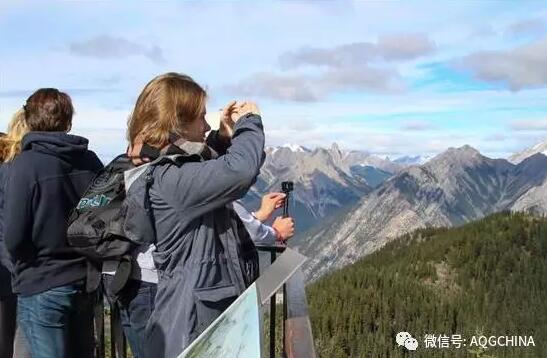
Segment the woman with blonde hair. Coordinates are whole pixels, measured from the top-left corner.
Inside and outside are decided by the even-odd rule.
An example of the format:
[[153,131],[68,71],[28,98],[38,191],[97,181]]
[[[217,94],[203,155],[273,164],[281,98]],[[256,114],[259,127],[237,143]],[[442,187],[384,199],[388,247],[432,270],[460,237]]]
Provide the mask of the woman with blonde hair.
[[[147,357],[176,357],[255,280],[258,274],[258,256],[252,240],[232,206],[232,202],[244,196],[256,179],[264,158],[264,135],[262,122],[257,106],[250,102],[237,103],[233,101],[224,108],[219,132],[211,130],[205,119],[207,94],[204,89],[188,76],[176,73],[168,73],[155,78],[146,85],[138,98],[128,124],[128,137],[131,147],[130,154],[137,165],[160,158],[140,175],[129,188],[127,196],[132,200],[148,203],[155,234],[153,259],[159,278],[154,309],[146,327],[146,340]],[[143,225],[142,221],[131,223],[133,229]]]
[[7,134],[0,138],[0,162],[2,163],[10,161],[21,151],[21,142],[24,135],[28,132],[28,128],[25,122],[24,111],[23,109],[19,109],[14,115],[8,126]]
[[[21,142],[23,137],[28,131],[24,116],[24,110],[20,109],[15,114],[9,124],[7,134],[0,135],[0,357],[25,357],[29,356],[26,348],[26,344],[22,338],[20,330],[17,330],[17,338],[15,338],[16,332],[16,318],[17,296],[12,292],[11,281],[11,277],[13,269],[13,264],[5,247],[3,235],[4,224],[3,217],[4,192],[7,179],[8,162],[14,159],[16,155],[20,153],[21,149]],[[16,343],[14,352],[14,339]]]

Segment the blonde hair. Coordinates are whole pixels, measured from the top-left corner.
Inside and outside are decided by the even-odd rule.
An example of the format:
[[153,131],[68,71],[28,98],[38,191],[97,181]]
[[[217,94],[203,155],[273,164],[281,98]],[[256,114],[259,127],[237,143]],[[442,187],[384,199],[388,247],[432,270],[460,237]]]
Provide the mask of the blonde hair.
[[172,72],[155,77],[145,86],[138,98],[133,111],[128,121],[127,139],[132,146],[138,142],[147,144],[154,147],[162,147],[167,144],[171,133],[184,136],[184,125],[196,120],[205,109],[206,91],[189,76]]
[[14,115],[8,126],[8,130],[5,137],[0,138],[0,162],[7,162],[13,160],[17,154],[19,154],[21,150],[21,143],[22,139],[29,131],[25,118],[25,112],[23,109],[19,109]]

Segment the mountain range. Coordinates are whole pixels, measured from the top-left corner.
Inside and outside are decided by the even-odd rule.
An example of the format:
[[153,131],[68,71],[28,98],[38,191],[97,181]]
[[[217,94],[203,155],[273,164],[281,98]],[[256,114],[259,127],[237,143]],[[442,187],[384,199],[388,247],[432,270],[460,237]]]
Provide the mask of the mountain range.
[[281,182],[286,181],[293,181],[295,189],[291,194],[290,205],[290,215],[296,218],[297,232],[303,232],[318,224],[326,218],[336,214],[340,210],[359,201],[360,199],[395,173],[403,168],[403,166],[364,152],[352,151],[343,151],[334,143],[329,149],[319,148],[312,150],[299,146],[292,145],[266,148],[266,159],[256,183],[243,200],[244,204],[253,211],[259,206],[261,196],[269,192],[281,190]]
[[[522,155],[520,160],[493,159],[482,155],[470,146],[451,148],[420,165],[403,166],[392,162],[393,167],[384,163],[383,170],[364,161],[371,155],[355,152],[342,152],[336,145],[328,149],[295,151],[281,148],[271,150],[261,178],[268,184],[262,188],[276,186],[282,180],[295,180],[295,208],[304,207],[312,218],[293,242],[310,260],[305,270],[308,278],[315,279],[329,271],[346,265],[378,249],[397,236],[424,227],[445,227],[458,226],[496,212],[508,210],[547,213],[547,157],[539,151],[528,151],[529,156]],[[382,178],[375,182],[371,180],[372,174],[358,171],[367,167]],[[297,210],[293,213],[298,223],[301,213]],[[377,157],[372,157],[376,160],[385,161]]]

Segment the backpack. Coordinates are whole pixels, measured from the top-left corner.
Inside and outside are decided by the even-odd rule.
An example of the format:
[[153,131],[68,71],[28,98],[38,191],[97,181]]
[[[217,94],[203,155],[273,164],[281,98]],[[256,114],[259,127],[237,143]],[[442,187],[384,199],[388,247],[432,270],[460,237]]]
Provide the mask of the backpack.
[[[133,253],[145,240],[152,241],[151,237],[139,239],[133,235],[128,235],[126,228],[126,218],[129,210],[131,214],[140,208],[135,208],[127,198],[126,189],[125,173],[130,170],[136,168],[127,155],[120,155],[114,159],[95,176],[85,193],[71,214],[68,225],[67,237],[68,243],[76,252],[87,258],[88,265],[86,287],[88,293],[96,290],[101,282],[102,264],[106,261],[117,261],[117,268],[110,288],[115,297],[127,283],[130,276],[134,262]],[[155,166],[146,166],[149,168],[145,177],[146,197],[152,181],[152,171]]]

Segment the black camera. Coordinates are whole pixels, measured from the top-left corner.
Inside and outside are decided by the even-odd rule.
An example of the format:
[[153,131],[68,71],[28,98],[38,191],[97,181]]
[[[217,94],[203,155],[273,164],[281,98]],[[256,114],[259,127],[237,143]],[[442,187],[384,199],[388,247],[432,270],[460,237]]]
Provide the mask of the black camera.
[[285,194],[286,193],[293,191],[294,186],[292,181],[285,181],[281,183],[282,190]]
[[291,191],[292,193],[294,185],[292,181],[285,181],[281,183],[281,186],[282,192],[286,194],[286,195],[283,208],[283,217],[288,217],[289,215],[289,196]]

